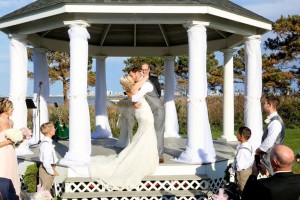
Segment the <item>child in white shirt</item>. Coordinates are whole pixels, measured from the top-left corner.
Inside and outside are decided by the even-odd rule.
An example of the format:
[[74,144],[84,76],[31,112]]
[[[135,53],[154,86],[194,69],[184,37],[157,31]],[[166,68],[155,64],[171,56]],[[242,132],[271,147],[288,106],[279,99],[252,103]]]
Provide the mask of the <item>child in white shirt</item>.
[[52,137],[55,133],[55,130],[53,122],[48,122],[41,125],[40,130],[44,136],[44,137],[40,144],[40,154],[39,159],[40,157],[41,164],[39,168],[39,176],[41,180],[41,184],[46,190],[50,191],[51,188],[54,180],[54,177],[59,175],[57,171],[55,169],[55,165],[58,161],[54,148],[52,144]]
[[239,142],[240,140],[241,144],[237,146],[236,150],[237,150],[236,156],[234,162],[232,163],[232,167],[235,171],[236,173],[236,177],[240,192],[242,192],[247,181],[252,172],[252,167],[254,160],[254,153],[252,147],[248,141],[251,136],[251,130],[247,127],[240,127],[238,130],[237,136],[236,136]]

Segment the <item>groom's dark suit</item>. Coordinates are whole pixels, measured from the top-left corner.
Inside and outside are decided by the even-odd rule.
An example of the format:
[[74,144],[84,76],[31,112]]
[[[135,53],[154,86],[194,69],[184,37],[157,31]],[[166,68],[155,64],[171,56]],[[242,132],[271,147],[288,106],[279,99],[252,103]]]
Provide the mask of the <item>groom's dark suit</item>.
[[0,192],[2,196],[3,200],[18,200],[19,198],[16,194],[16,193],[15,189],[11,180],[6,178],[0,177]]
[[248,179],[242,194],[242,200],[298,200],[300,193],[300,174],[294,174],[291,172],[277,172],[272,176],[268,178],[256,180],[258,179],[255,175],[251,175]]

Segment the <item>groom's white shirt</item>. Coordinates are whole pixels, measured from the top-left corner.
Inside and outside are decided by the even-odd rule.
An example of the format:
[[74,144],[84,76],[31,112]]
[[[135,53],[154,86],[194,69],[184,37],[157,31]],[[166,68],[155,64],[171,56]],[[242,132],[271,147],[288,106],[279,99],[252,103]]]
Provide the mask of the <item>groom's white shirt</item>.
[[132,102],[137,102],[142,98],[143,98],[146,93],[150,92],[154,89],[152,84],[148,82],[145,82],[141,87],[139,91],[136,94],[132,96]]
[[[261,150],[265,152],[272,147],[273,147],[276,140],[278,136],[282,129],[282,127],[281,123],[277,120],[274,120],[268,124],[267,127],[268,131],[268,135],[262,143],[259,148]],[[266,117],[269,119],[271,119],[273,117],[278,115],[278,113],[276,112],[273,113]]]

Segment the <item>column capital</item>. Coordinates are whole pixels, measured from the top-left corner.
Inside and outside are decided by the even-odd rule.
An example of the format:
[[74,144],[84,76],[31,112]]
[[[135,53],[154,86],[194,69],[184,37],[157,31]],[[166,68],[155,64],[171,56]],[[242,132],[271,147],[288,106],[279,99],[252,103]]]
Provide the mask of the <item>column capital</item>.
[[237,49],[230,48],[219,50],[225,54],[232,54],[237,51]]
[[209,22],[199,21],[191,21],[189,22],[185,22],[187,23],[183,24],[183,27],[189,29],[193,27],[201,27],[205,26],[203,27],[209,26]]
[[27,35],[17,34],[9,34],[8,37],[10,39],[14,39],[18,40],[22,42],[26,42],[27,40]]
[[107,56],[101,55],[96,55],[92,57],[96,58],[94,59],[105,60],[106,60]]
[[244,36],[244,39],[249,41],[250,40],[261,40],[261,37],[263,36],[259,35],[253,35],[251,36]]
[[168,60],[175,60],[176,56],[166,55],[168,56],[162,56],[163,59]]
[[80,27],[84,27],[85,28],[90,27],[90,24],[87,22],[83,20],[75,20],[71,21],[63,21],[64,25],[71,27],[69,28],[78,26]]

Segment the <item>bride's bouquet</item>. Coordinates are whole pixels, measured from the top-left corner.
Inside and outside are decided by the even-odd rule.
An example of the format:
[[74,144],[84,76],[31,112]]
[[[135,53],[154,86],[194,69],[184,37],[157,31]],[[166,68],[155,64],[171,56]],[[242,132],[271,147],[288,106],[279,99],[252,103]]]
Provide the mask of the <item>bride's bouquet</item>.
[[13,146],[15,147],[17,146],[23,141],[24,137],[23,132],[21,130],[17,129],[9,129],[5,130],[5,137],[13,142]]
[[25,127],[24,127],[20,129],[22,132],[25,140],[26,139],[30,139],[32,137],[32,133],[31,130]]
[[13,142],[13,146],[15,147],[19,147],[17,146],[21,144],[24,139],[28,139],[31,138],[32,134],[32,132],[27,128],[23,128],[19,129],[9,129],[5,130],[5,137]]

